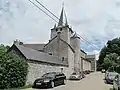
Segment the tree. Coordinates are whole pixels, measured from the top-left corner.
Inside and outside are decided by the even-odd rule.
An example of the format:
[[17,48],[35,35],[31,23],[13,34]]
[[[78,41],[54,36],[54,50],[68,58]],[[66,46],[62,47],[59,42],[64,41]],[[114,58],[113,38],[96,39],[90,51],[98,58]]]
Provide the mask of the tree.
[[[106,45],[107,46],[104,46],[101,50],[100,54],[99,59],[97,62],[97,69],[100,70],[103,68],[107,68],[105,66],[104,58],[108,55],[112,53],[114,53],[118,54],[119,57],[120,55],[120,38],[116,38],[112,40],[110,40],[108,41]],[[109,62],[109,64],[110,64],[110,63]]]
[[26,78],[28,70],[28,65],[26,61],[26,60],[23,59],[16,55],[12,55],[11,53],[6,53],[7,49],[8,48],[3,45],[1,45],[0,48],[0,89],[8,88],[12,88],[24,86],[26,81]]
[[106,56],[104,59],[104,61],[102,65],[106,70],[110,67],[113,66],[114,67],[118,65],[119,64],[120,64],[119,60],[116,58],[118,58],[118,54],[114,53],[111,53],[107,55]]
[[9,46],[4,46],[2,43],[0,46],[0,56],[6,53],[9,48]]

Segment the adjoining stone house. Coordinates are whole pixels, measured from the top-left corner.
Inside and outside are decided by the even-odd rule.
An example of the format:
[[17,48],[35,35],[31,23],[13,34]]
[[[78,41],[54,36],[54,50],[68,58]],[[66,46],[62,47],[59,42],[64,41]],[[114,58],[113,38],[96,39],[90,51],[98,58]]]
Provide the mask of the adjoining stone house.
[[[63,12],[65,12],[64,11],[63,7],[62,9],[58,25],[56,27],[56,23],[55,25],[51,30],[51,36],[49,42],[46,44],[21,44],[18,42],[14,43],[11,47],[9,51],[10,52],[19,56],[26,59],[29,65],[28,71],[29,71],[27,76],[27,80],[26,84],[31,84],[33,83],[35,79],[40,77],[45,73],[54,71],[59,72],[63,72],[69,79],[70,74],[76,71],[80,72],[82,69],[82,68],[86,70],[88,69],[90,70],[91,61],[85,59],[83,59],[81,57],[81,53],[82,55],[80,48],[80,37],[78,37],[76,33],[74,33],[72,29],[69,26],[67,22],[67,19]],[[65,18],[65,23],[63,23],[64,21]],[[83,62],[82,64],[81,59]]]
[[89,70],[92,71],[96,71],[96,59],[95,54],[89,55],[86,54],[88,53],[85,53],[82,49],[80,53],[81,59],[81,69],[82,67],[81,71]]
[[91,69],[92,71],[96,71],[96,58],[95,54],[91,54],[93,55],[87,55],[87,59],[91,61]]
[[82,49],[80,53],[81,59],[81,71],[82,71],[90,70],[91,72],[91,60],[87,59],[87,53],[85,53]]

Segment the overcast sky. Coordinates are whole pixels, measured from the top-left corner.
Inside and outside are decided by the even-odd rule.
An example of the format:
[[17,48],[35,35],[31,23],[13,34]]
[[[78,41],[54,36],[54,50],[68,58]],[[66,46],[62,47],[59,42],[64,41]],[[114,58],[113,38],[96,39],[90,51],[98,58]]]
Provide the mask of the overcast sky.
[[[81,48],[88,52],[93,52],[98,53],[100,49],[104,46],[107,41],[108,40],[120,36],[120,20],[120,0],[38,0],[42,3],[48,8],[56,15],[59,17],[59,16],[61,9],[63,1],[68,20],[69,25],[72,26],[72,29],[88,40],[92,43],[95,44],[98,49],[92,47],[81,42]],[[3,44],[7,44],[11,45],[13,42],[13,40],[18,39],[24,42],[25,43],[44,43],[48,42],[50,35],[50,29],[54,26],[55,22],[38,9],[31,4],[28,0],[0,0],[0,43]]]

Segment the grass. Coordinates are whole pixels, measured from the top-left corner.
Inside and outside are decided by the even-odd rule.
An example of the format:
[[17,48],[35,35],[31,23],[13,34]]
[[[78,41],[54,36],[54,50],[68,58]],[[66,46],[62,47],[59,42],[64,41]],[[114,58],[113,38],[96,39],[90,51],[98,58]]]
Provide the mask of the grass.
[[32,87],[32,85],[28,85],[26,86],[15,88],[3,89],[6,90],[18,90],[30,88]]

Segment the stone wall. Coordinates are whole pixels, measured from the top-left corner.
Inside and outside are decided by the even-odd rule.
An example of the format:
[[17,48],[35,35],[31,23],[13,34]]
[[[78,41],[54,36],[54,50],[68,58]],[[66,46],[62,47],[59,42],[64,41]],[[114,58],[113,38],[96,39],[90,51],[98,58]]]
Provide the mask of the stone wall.
[[61,68],[63,68],[63,73],[68,77],[69,76],[68,73],[68,67],[64,66],[52,65],[45,63],[29,62],[28,63],[29,66],[28,71],[30,72],[28,72],[26,85],[33,84],[33,83],[35,80],[35,79],[39,78],[44,74],[48,72],[61,72]]
[[87,61],[88,60],[83,60],[83,71],[87,70],[91,70],[91,62]]

